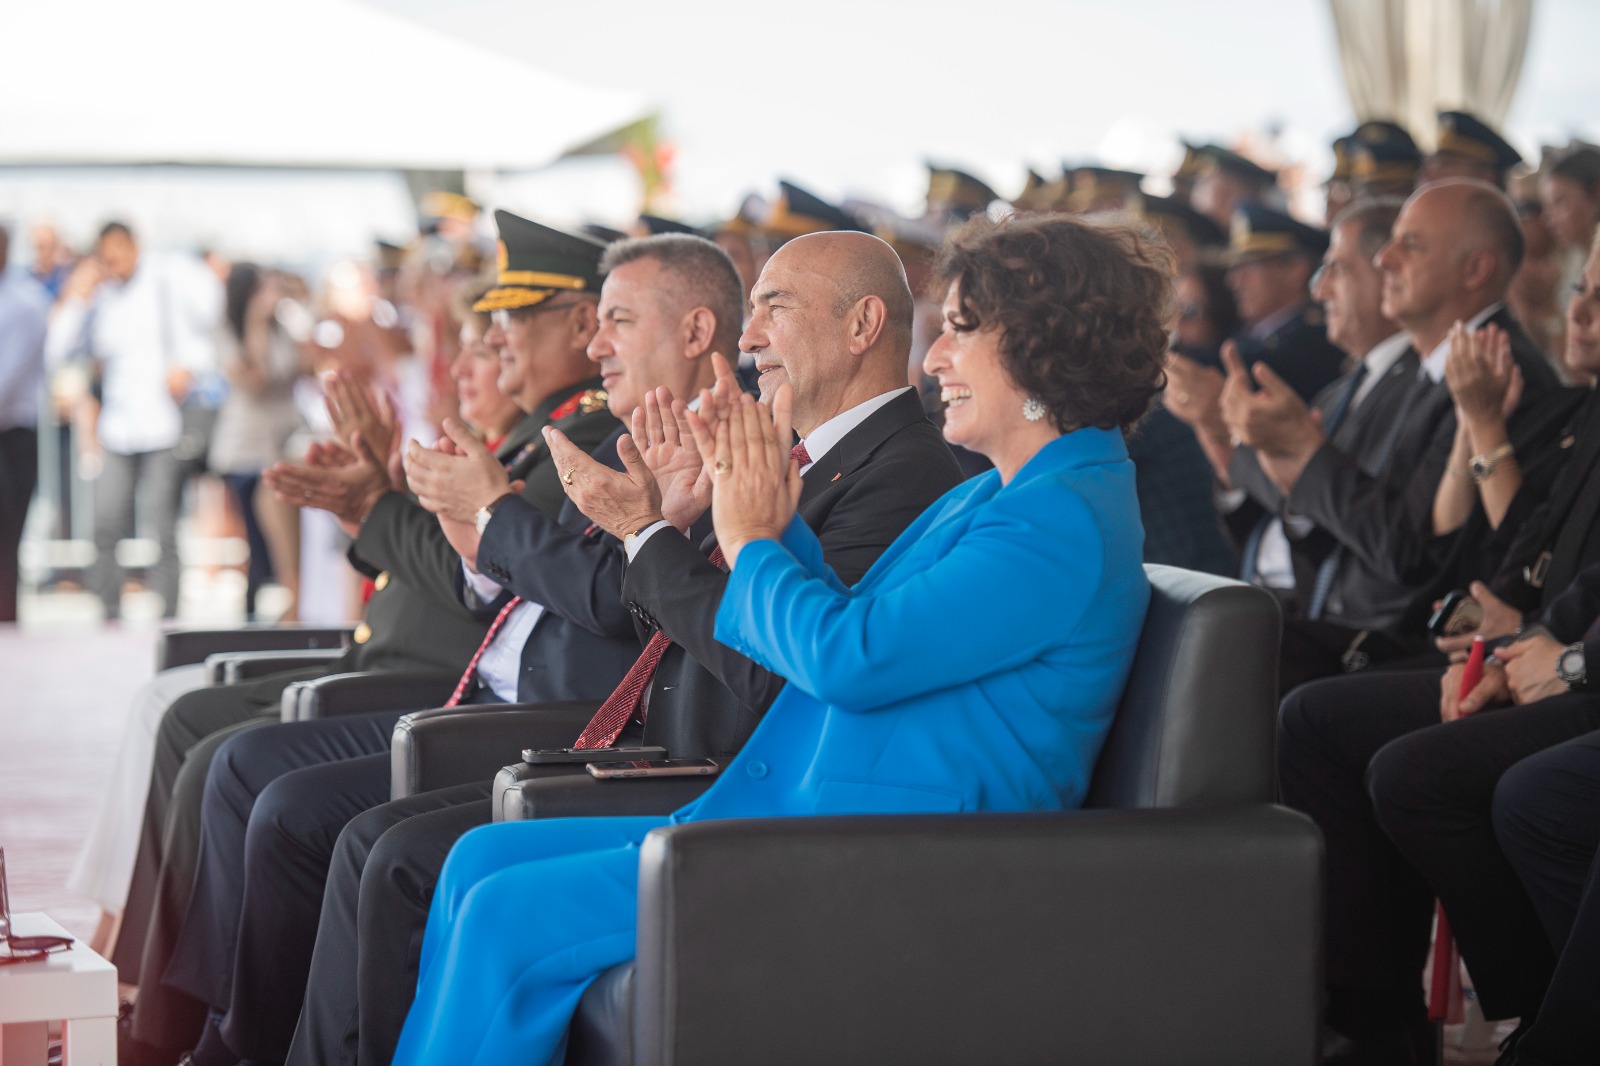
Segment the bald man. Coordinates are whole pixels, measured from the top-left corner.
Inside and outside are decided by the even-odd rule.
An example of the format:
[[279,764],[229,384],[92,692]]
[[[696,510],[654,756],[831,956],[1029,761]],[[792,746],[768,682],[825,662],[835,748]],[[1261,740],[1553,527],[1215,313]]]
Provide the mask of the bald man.
[[[829,232],[792,239],[769,259],[751,292],[750,317],[739,346],[754,357],[764,400],[785,383],[793,385],[795,427],[804,447],[799,515],[818,533],[826,561],[843,582],[854,584],[909,523],[961,479],[954,459],[904,379],[911,341],[913,302],[900,261],[888,244],[864,233]],[[388,803],[351,821],[336,849],[302,1018],[289,1063],[388,1063],[415,989],[422,933],[438,872],[452,844],[470,828],[492,821],[491,781]],[[623,540],[629,557],[622,597],[649,634],[658,629],[672,641],[647,683],[644,724],[628,723],[615,745],[660,744],[671,756],[727,759],[738,751],[786,682],[713,638],[713,621],[727,574],[710,559],[714,539],[695,545],[663,516],[687,527],[694,517],[683,500],[662,499],[648,472],[623,473],[602,467],[554,434],[549,442],[560,469],[573,471],[569,493],[584,513]],[[484,543],[517,543],[516,533],[493,527]],[[581,765],[558,769],[578,771],[579,785],[591,784]]]
[[[1510,200],[1485,182],[1458,179],[1426,185],[1407,200],[1373,263],[1381,274],[1381,316],[1401,327],[1421,362],[1415,378],[1390,415],[1391,431],[1370,453],[1358,458],[1334,445],[1304,403],[1280,382],[1268,378],[1254,394],[1241,381],[1229,390],[1224,415],[1235,438],[1254,448],[1261,469],[1281,492],[1286,510],[1316,524],[1335,544],[1317,573],[1319,609],[1288,624],[1279,668],[1282,692],[1304,681],[1426,651],[1429,645],[1419,622],[1426,617],[1429,583],[1439,578],[1441,556],[1432,535],[1432,503],[1455,437],[1454,404],[1443,379],[1451,326],[1459,321],[1476,330],[1492,323],[1506,332],[1524,381],[1524,395],[1510,426],[1515,448],[1528,453],[1543,447],[1558,425],[1534,414],[1560,383],[1548,361],[1513,316],[1504,300],[1524,255],[1523,233]],[[1412,604],[1380,632],[1374,626],[1339,622],[1344,605],[1328,595],[1342,566],[1357,564],[1372,582],[1389,584],[1388,599],[1401,603],[1406,589],[1414,594]]]

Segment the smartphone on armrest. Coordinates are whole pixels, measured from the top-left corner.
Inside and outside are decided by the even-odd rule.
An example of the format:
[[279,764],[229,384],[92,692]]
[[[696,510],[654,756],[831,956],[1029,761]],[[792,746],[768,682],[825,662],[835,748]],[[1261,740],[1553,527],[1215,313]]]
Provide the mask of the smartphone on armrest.
[[623,760],[649,760],[666,759],[667,750],[659,746],[640,746],[580,749],[574,748],[539,749],[524,749],[522,753],[523,761],[531,765],[548,765],[552,764],[600,762]]
[[588,762],[587,771],[597,779],[633,778],[679,776],[709,776],[719,772],[720,764],[708,759],[666,759],[652,760],[641,759],[632,761],[602,762]]

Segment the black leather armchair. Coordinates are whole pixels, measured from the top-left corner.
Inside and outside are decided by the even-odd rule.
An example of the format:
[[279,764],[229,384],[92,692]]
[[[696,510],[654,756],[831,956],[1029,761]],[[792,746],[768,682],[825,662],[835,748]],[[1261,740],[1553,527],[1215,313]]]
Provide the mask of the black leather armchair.
[[291,654],[310,649],[326,650],[346,648],[352,633],[352,628],[287,624],[283,625],[252,625],[223,628],[177,628],[164,631],[160,636],[156,652],[157,671],[173,667],[207,662],[210,657],[230,653],[257,653],[280,652]]
[[693,823],[655,831],[641,850],[638,959],[603,975],[584,995],[566,1059],[571,1064],[868,1063],[879,1066],[961,1063],[1225,1064],[1271,1066],[1316,1062],[1321,985],[1322,857],[1320,837],[1311,821],[1270,803],[1279,613],[1262,590],[1171,568],[1148,567],[1155,591],[1129,686],[1092,782],[1089,811],[1045,814],[820,818]]
[[280,709],[281,720],[285,722],[305,721],[334,716],[439,707],[449,699],[460,678],[460,673],[431,670],[410,671],[370,671],[333,674],[290,684],[283,693]]

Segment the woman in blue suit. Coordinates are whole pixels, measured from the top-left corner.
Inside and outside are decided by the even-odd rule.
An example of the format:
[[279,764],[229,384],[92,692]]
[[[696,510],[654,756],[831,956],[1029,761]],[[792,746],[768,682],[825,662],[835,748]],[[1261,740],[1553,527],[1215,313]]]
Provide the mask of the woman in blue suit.
[[[996,469],[956,487],[907,528],[854,589],[844,587],[825,566],[816,537],[794,515],[801,479],[789,453],[787,385],[768,410],[745,397],[714,428],[695,422],[700,455],[712,458],[714,522],[731,573],[716,621],[717,638],[789,679],[744,749],[702,798],[669,819],[1059,809],[1080,805],[1131,663],[1148,599],[1133,470],[1121,436],[1161,387],[1169,291],[1167,254],[1139,231],[1062,217],[1040,217],[991,225],[979,218],[951,236],[941,259],[944,326],[925,363],[947,403],[945,437],[990,458]],[[435,895],[423,949],[421,981],[394,1061],[405,1065],[448,1061],[560,1063],[570,1016],[590,979],[634,954],[638,844],[663,818],[587,818],[505,823],[472,831],[453,850]]]

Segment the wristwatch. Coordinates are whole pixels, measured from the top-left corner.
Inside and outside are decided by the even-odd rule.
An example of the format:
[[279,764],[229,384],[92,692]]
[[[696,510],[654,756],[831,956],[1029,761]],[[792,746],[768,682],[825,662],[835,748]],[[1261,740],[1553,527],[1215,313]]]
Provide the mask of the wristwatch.
[[1570,689],[1579,690],[1586,685],[1586,669],[1584,647],[1581,642],[1567,646],[1558,657],[1556,668],[1557,675]]
[[1508,441],[1486,453],[1474,456],[1469,461],[1469,468],[1473,481],[1481,483],[1493,474],[1499,464],[1514,454],[1513,444]]
[[477,532],[481,537],[494,512],[500,504],[512,494],[507,492],[479,509],[475,514],[475,527]]

